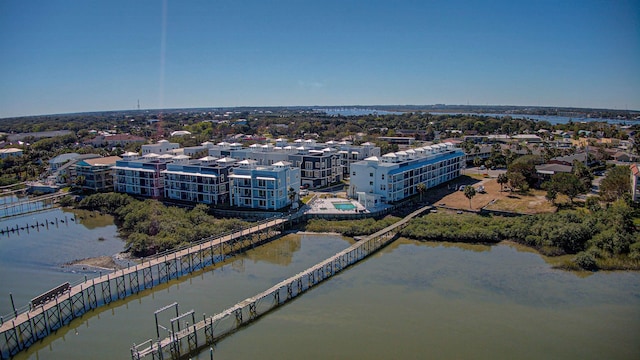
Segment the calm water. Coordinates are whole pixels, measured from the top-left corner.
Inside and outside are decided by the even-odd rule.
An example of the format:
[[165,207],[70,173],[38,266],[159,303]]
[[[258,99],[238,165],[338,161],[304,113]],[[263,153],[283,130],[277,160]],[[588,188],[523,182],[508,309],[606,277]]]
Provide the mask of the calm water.
[[53,207],[53,200],[29,202],[30,196],[21,196],[11,195],[9,196],[4,196],[0,197],[0,216],[6,217],[20,215],[20,214],[50,209]]
[[72,283],[84,279],[84,276],[93,277],[100,274],[95,271],[81,271],[77,268],[63,267],[64,264],[74,260],[103,255],[110,256],[122,251],[124,243],[117,235],[112,217],[84,211],[73,212],[55,209],[7,219],[0,221],[0,229],[21,227],[25,230],[0,234],[0,315],[12,313],[9,293],[13,294],[14,301],[17,308],[24,306],[34,297],[64,282],[68,281]]
[[[536,254],[521,252],[509,246],[457,246],[400,240],[367,260],[331,279],[217,344],[214,359],[326,359],[454,358],[463,359],[639,359],[640,352],[640,273],[597,273],[586,277],[552,269]],[[263,290],[348,246],[349,240],[337,236],[323,235],[289,235],[239,257],[224,266],[177,281],[90,313],[15,358],[22,359],[129,359],[129,346],[155,337],[153,311],[177,300],[181,313],[194,309],[197,314],[213,314]],[[210,354],[206,350],[198,358],[207,360]]]
[[576,117],[572,117],[549,115],[512,114],[481,113],[460,113],[430,112],[434,115],[454,115],[458,114],[494,117],[499,118],[508,116],[515,119],[528,119],[538,121],[546,121],[553,125],[562,124],[566,124],[570,121],[575,123],[586,122],[604,122],[612,124],[635,124],[637,121],[624,120],[618,119],[598,118]]

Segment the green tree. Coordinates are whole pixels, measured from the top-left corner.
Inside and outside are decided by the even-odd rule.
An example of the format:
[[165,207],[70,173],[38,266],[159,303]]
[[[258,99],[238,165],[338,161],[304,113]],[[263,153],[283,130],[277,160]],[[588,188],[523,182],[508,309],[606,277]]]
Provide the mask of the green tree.
[[476,168],[477,168],[479,174],[479,170],[478,168],[481,164],[482,166],[482,159],[480,157],[476,156],[475,158],[474,156],[473,163]]
[[499,183],[501,187],[500,190],[502,193],[504,185],[508,183],[509,181],[508,177],[506,173],[502,173],[500,174],[499,174],[497,179],[498,185]]
[[600,194],[605,201],[614,201],[620,198],[625,194],[630,193],[631,186],[630,175],[631,175],[629,166],[617,166],[608,171],[606,176],[602,181],[600,185]]
[[86,180],[84,176],[82,175],[75,177],[75,181],[74,184],[79,187],[83,186],[85,184]]
[[573,165],[573,169],[572,173],[579,179],[583,186],[584,192],[588,191],[591,187],[594,177],[589,168],[581,162],[574,160]]
[[514,172],[507,175],[511,188],[514,189],[519,189],[522,191],[527,191],[529,188],[528,184],[524,175],[523,175],[519,172]]
[[563,194],[569,197],[571,203],[573,204],[573,199],[579,194],[585,192],[584,185],[576,175],[569,173],[558,173],[553,175],[551,179],[545,186],[548,191],[555,191],[559,193]]
[[595,196],[588,196],[585,202],[585,208],[589,209],[592,212],[596,212],[601,210],[600,201],[599,197]]
[[292,187],[291,186],[288,190],[288,197],[292,205],[295,201],[297,196],[297,194],[296,190]]
[[557,190],[553,189],[554,188],[551,188],[547,189],[547,194],[546,192],[545,198],[553,204],[555,204],[555,201],[557,197]]
[[423,196],[427,189],[425,183],[419,183],[416,188],[417,190],[420,195],[420,202],[424,201],[423,200]]
[[[536,178],[536,171],[535,166],[542,163],[543,161],[542,157],[531,155],[525,155],[516,159],[508,166],[507,175],[511,181],[513,180],[512,176],[516,174],[520,174],[523,178],[517,177],[516,180],[521,186],[516,186],[524,191],[528,190],[529,186],[533,185],[537,179]],[[524,182],[528,185],[525,190],[524,186],[521,179],[524,178]]]
[[474,187],[470,186],[466,186],[464,190],[464,195],[469,199],[470,205],[470,209],[472,208],[471,205],[471,199],[476,195],[476,191]]

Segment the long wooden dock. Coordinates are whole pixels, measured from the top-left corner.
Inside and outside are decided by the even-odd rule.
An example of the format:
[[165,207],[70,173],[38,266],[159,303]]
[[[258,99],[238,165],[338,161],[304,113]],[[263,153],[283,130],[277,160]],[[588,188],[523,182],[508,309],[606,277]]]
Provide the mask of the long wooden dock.
[[[259,317],[284,304],[327,279],[362,260],[395,240],[397,230],[405,226],[410,220],[432,208],[428,206],[417,210],[390,226],[369,236],[327,259],[293,276],[278,283],[266,290],[254,296],[241,301],[233,306],[217,314],[208,317],[204,315],[202,320],[192,325],[180,326],[183,316],[177,316],[171,320],[171,329],[177,323],[178,332],[171,332],[171,336],[155,342],[150,339],[131,348],[132,360],[139,360],[150,356],[154,359],[179,359],[198,352],[205,346],[212,344],[255,320]],[[193,310],[188,313],[193,317]]]
[[[58,192],[56,193],[27,198],[27,197],[18,199],[15,201],[0,204],[0,218],[4,218],[22,215],[29,213],[50,209],[58,199],[67,195],[67,193]],[[0,193],[0,197],[8,195]]]
[[113,302],[157,285],[218,263],[237,253],[269,240],[279,233],[286,223],[299,218],[303,214],[292,214],[287,216],[264,220],[255,224],[248,228],[219,236],[204,239],[187,247],[145,259],[139,264],[91,279],[86,279],[74,285],[66,292],[38,306],[29,305],[29,309],[21,313],[15,313],[13,318],[3,319],[0,325],[0,360],[9,358],[88,311]]

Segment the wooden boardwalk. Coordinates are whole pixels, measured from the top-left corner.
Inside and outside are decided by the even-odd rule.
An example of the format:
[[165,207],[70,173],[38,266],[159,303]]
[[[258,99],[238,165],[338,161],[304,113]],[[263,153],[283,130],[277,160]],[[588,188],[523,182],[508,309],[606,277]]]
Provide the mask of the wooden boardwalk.
[[[196,353],[203,348],[234,332],[272,310],[284,304],[318,284],[374,253],[383,247],[395,240],[397,230],[402,228],[413,218],[432,208],[428,206],[418,209],[401,220],[378,232],[369,236],[327,259],[295,275],[276,284],[270,288],[252,297],[248,298],[221,312],[210,317],[204,316],[202,320],[189,326],[187,322],[185,329],[172,332],[170,336],[156,342],[150,339],[139,345],[134,345],[131,349],[132,359],[137,360],[150,356],[154,359],[179,359],[188,355]],[[177,316],[171,320],[171,329],[177,323],[178,330],[183,316]],[[188,313],[193,317],[193,310]]]
[[267,219],[245,229],[213,238],[203,239],[194,245],[168,253],[146,259],[139,264],[91,279],[87,279],[73,286],[63,294],[52,298],[39,306],[29,306],[30,310],[15,314],[13,319],[4,319],[0,327],[0,360],[11,357],[61,327],[88,311],[113,302],[157,285],[223,261],[234,254],[266,241],[280,233],[277,228],[283,228],[286,223],[298,218],[303,214],[295,214],[283,217]]
[[[36,197],[27,197],[16,200],[16,201],[0,204],[0,218],[6,218],[49,209],[53,206],[56,200],[67,195],[67,193],[57,192],[57,193],[38,196]],[[0,196],[4,196],[9,195],[0,193]]]

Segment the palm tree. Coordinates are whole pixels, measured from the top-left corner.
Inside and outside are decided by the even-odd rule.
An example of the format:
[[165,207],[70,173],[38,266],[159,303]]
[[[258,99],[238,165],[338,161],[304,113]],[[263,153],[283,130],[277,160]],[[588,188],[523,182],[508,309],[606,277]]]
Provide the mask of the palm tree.
[[504,173],[498,175],[497,181],[501,186],[501,193],[503,190],[504,184],[507,184],[509,181],[508,176]]
[[471,200],[476,194],[475,188],[472,186],[466,186],[464,190],[464,195],[469,199],[470,205],[470,209],[472,208],[471,205]]
[[292,187],[290,187],[288,191],[288,197],[291,203],[293,203],[296,199],[297,194],[294,188]]
[[482,159],[480,157],[476,156],[473,160],[473,162],[474,166],[478,169],[477,170],[479,174],[479,170],[478,168],[482,163]]
[[427,189],[425,184],[424,183],[420,183],[418,184],[417,185],[417,190],[420,195],[420,202],[424,201],[423,200],[423,196]]

